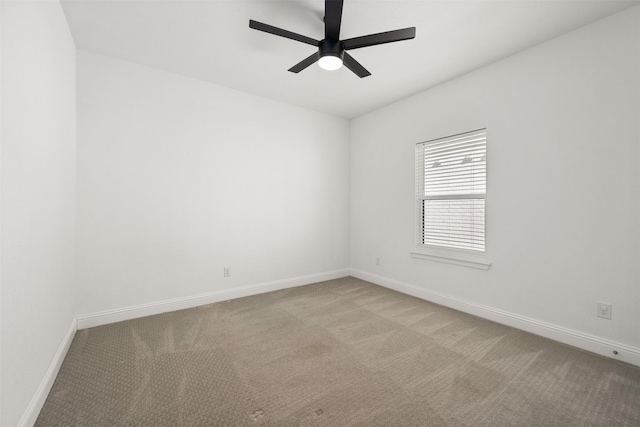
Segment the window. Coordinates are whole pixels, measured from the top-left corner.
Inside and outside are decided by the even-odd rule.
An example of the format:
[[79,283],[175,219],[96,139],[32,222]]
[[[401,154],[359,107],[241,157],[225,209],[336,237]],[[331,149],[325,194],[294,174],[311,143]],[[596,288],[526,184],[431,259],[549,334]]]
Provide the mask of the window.
[[433,248],[469,254],[484,255],[485,249],[485,207],[486,185],[486,129],[474,131],[420,143],[416,147],[416,174],[417,246],[422,249]]

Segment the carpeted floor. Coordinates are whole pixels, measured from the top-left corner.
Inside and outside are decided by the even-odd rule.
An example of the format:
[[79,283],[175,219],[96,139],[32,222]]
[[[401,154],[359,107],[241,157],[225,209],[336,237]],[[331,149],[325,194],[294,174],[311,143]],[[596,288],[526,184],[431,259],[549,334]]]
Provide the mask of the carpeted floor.
[[640,368],[575,349],[537,336],[448,309],[353,278],[346,278],[78,331],[36,424],[45,426],[461,426],[640,426]]

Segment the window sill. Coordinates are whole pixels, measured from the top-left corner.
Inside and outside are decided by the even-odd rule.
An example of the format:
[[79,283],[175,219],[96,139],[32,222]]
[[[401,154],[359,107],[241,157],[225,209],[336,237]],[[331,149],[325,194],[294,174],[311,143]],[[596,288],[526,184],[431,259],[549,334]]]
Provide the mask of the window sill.
[[459,253],[450,252],[445,250],[427,249],[420,248],[421,252],[414,251],[410,252],[411,256],[415,258],[451,264],[484,270],[488,270],[491,264],[487,262],[484,256],[470,255]]

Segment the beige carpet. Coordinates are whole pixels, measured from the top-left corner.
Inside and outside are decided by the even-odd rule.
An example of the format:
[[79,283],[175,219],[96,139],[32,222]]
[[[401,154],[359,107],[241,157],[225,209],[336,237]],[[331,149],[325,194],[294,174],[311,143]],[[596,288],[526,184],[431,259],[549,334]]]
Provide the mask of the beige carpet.
[[78,331],[36,425],[41,426],[462,426],[640,426],[640,369],[402,294],[353,278],[346,278]]

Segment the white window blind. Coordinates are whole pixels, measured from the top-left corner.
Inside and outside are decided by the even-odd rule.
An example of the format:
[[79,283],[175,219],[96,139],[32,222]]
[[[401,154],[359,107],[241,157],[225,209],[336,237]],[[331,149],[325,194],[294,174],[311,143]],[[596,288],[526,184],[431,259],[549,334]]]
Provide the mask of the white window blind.
[[416,147],[416,179],[418,227],[417,234],[418,245],[432,246],[485,252],[485,207],[486,185],[486,129],[475,131],[420,143]]

